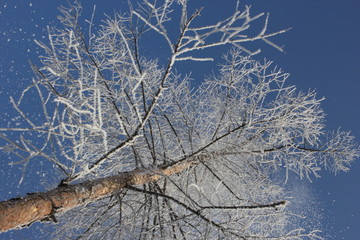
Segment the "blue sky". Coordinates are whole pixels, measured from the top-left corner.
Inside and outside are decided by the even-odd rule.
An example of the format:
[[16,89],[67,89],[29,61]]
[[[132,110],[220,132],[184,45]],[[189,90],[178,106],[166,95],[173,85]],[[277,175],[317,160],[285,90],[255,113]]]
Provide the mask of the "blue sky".
[[[360,77],[360,2],[356,0],[252,0],[242,0],[240,5],[251,4],[253,13],[270,12],[269,30],[277,30],[292,27],[289,32],[277,37],[274,41],[280,45],[285,45],[285,54],[262,43],[257,43],[248,47],[252,48],[261,47],[263,51],[256,58],[272,60],[285,71],[291,74],[290,83],[297,85],[299,89],[316,89],[320,97],[326,98],[322,105],[327,115],[327,123],[328,129],[336,129],[340,127],[344,130],[350,130],[360,141],[360,113],[358,105],[359,101]],[[38,49],[34,43],[34,39],[46,41],[46,26],[57,24],[58,6],[67,2],[58,0],[17,0],[1,0],[0,5],[0,110],[0,127],[6,126],[9,120],[13,118],[14,112],[8,103],[9,95],[17,97],[20,91],[30,83],[32,75],[28,61],[37,62]],[[323,231],[326,239],[357,239],[360,234],[360,230],[358,226],[360,222],[360,193],[358,185],[360,181],[360,164],[358,160],[353,164],[350,173],[342,173],[335,177],[331,174],[323,172],[321,179],[314,179],[311,189],[306,190],[311,193],[313,204],[317,205],[322,216]],[[18,181],[21,176],[21,170],[18,166],[10,167],[5,164],[8,157],[1,155],[0,168],[0,200],[22,195],[26,192],[43,189],[43,184],[39,188],[36,181],[31,179],[31,174],[41,175],[46,172],[45,167],[29,168],[28,177],[29,181],[18,186]],[[203,22],[219,19],[224,15],[231,14],[236,1],[228,0],[198,0],[199,4],[205,6],[202,18]],[[82,1],[85,15],[89,16],[96,3],[96,17],[99,21],[104,18],[103,12],[111,15],[122,8],[125,1],[113,0],[100,1],[90,0]],[[31,234],[31,230],[0,235],[0,239],[29,239],[26,234]],[[194,73],[194,78],[202,75]]]

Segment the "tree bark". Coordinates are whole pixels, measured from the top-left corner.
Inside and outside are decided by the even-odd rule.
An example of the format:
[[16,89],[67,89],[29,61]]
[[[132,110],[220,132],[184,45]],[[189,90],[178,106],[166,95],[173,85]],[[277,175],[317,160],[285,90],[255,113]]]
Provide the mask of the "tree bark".
[[175,164],[160,167],[154,170],[135,169],[133,171],[121,173],[117,175],[88,181],[72,185],[63,185],[51,190],[43,192],[31,193],[24,197],[11,199],[6,201],[0,202],[0,232],[4,232],[10,230],[28,226],[37,221],[52,219],[56,221],[54,214],[68,211],[73,208],[105,197],[113,194],[129,185],[138,185],[153,182],[158,180],[162,177],[178,173],[188,168],[195,163],[194,159],[179,162]]

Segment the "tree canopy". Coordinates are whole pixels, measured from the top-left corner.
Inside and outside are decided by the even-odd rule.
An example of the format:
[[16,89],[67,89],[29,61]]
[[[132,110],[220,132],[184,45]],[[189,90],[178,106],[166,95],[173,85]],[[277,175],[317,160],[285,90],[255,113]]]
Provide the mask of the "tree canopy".
[[[50,28],[48,42],[36,42],[45,51],[40,57],[42,66],[32,65],[35,76],[31,85],[23,91],[18,100],[11,99],[12,104],[24,121],[23,125],[0,129],[0,136],[6,143],[1,149],[12,154],[24,165],[38,158],[47,159],[57,170],[58,187],[47,192],[35,193],[28,197],[6,201],[0,203],[0,213],[25,202],[35,201],[35,212],[39,212],[41,200],[49,206],[43,217],[30,219],[11,228],[21,227],[38,220],[48,220],[57,222],[52,238],[59,239],[321,239],[317,229],[305,229],[291,224],[292,219],[300,217],[291,212],[291,195],[273,176],[284,174],[285,180],[291,173],[307,178],[314,176],[323,168],[336,172],[348,170],[351,162],[359,156],[359,149],[350,133],[339,130],[329,132],[325,130],[324,113],[320,106],[322,99],[317,97],[315,91],[300,91],[285,82],[289,75],[266,61],[257,61],[253,55],[259,52],[247,49],[243,43],[261,40],[273,47],[283,50],[269,39],[286,31],[267,32],[268,18],[262,14],[252,15],[249,7],[240,8],[238,2],[233,13],[227,19],[204,26],[196,24],[202,10],[190,11],[186,0],[144,1],[137,6],[130,5],[129,12],[110,17],[94,32],[91,20],[86,32],[80,21],[81,7],[79,3],[60,8],[62,28]],[[199,82],[199,86],[193,87],[190,72],[197,69],[177,70],[177,63],[184,61],[200,62],[215,60],[204,50],[229,45],[218,71]],[[155,35],[161,36],[169,54],[166,63],[143,53],[146,43],[142,39]],[[29,118],[22,106],[28,95],[34,93],[38,96],[42,117],[36,120]],[[256,33],[250,26],[259,18],[264,18],[264,26]],[[10,131],[20,132],[18,139],[12,139],[5,134]],[[75,200],[76,204],[65,205],[64,201]],[[37,133],[36,141],[32,135],[33,131]],[[64,197],[64,192],[74,194]],[[28,213],[32,208],[27,205]]]

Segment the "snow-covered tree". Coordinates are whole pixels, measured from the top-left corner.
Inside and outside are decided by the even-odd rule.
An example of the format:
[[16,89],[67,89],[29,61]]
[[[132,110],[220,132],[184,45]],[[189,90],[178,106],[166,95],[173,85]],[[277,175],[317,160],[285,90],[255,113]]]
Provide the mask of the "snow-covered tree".
[[[0,231],[22,227],[39,220],[57,221],[53,239],[320,239],[316,229],[304,231],[303,227],[290,224],[295,215],[291,212],[291,195],[273,179],[276,174],[284,174],[285,178],[294,173],[306,178],[317,176],[322,167],[336,172],[348,170],[349,165],[359,154],[359,149],[349,132],[336,131],[328,133],[324,131],[324,114],[314,91],[301,92],[285,82],[288,75],[266,61],[260,62],[253,59],[254,52],[245,47],[243,43],[261,40],[280,50],[269,38],[283,32],[267,33],[267,17],[263,28],[256,34],[249,26],[264,15],[251,15],[249,6],[240,11],[238,3],[233,14],[226,19],[208,26],[200,26],[196,24],[202,9],[190,13],[187,0],[174,0],[156,1],[145,0],[136,7],[131,6],[128,14],[108,18],[96,33],[91,20],[87,35],[78,23],[81,10],[80,4],[61,8],[63,28],[50,28],[48,43],[36,42],[46,52],[41,57],[42,66],[32,66],[36,76],[32,85],[25,89],[17,101],[10,100],[24,121],[23,126],[1,128],[0,137],[8,143],[0,148],[4,151],[12,153],[25,164],[38,158],[48,159],[57,169],[59,186],[48,191],[34,193],[22,198],[11,199],[0,203]],[[206,56],[206,49],[230,45],[218,72],[200,82],[200,86],[192,87],[190,75],[185,74],[197,69],[176,70],[179,61],[212,61],[211,56]],[[169,51],[167,62],[142,54],[147,42],[141,40],[149,36],[160,35]],[[35,121],[20,108],[31,90],[38,93],[43,116]],[[18,140],[6,136],[9,131],[21,132]],[[34,131],[38,134],[36,141],[31,135]],[[180,29],[175,37],[174,28]]]

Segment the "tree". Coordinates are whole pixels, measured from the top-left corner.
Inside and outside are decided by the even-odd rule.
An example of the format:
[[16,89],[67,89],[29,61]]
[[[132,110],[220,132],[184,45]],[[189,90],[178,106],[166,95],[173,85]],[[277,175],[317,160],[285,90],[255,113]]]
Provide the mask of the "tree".
[[[202,10],[189,13],[187,0],[176,1],[152,2],[146,0],[135,10],[131,5],[128,15],[118,15],[108,19],[96,34],[92,34],[92,21],[89,27],[90,36],[85,36],[78,22],[82,7],[77,3],[69,8],[61,8],[63,28],[49,31],[49,44],[37,42],[46,52],[41,58],[42,66],[32,66],[36,77],[33,84],[24,90],[18,101],[12,100],[13,105],[28,126],[2,128],[1,138],[8,143],[1,148],[20,158],[23,165],[37,158],[45,158],[55,165],[58,171],[59,186],[49,191],[30,194],[23,198],[0,202],[0,231],[21,227],[39,220],[47,220],[58,222],[53,238],[98,239],[293,239],[319,239],[316,229],[304,231],[301,226],[292,227],[290,223],[294,217],[289,206],[289,194],[272,176],[284,171],[286,177],[293,172],[302,177],[316,176],[322,166],[335,172],[348,170],[349,165],[359,154],[359,149],[350,133],[339,131],[324,133],[324,114],[314,91],[300,92],[293,86],[286,85],[287,74],[271,66],[269,61],[260,62],[253,59],[255,53],[244,47],[242,43],[262,40],[280,50],[269,38],[286,31],[267,33],[267,18],[259,33],[251,36],[250,25],[263,15],[251,16],[249,6],[242,11],[236,6],[235,13],[223,21],[207,26],[197,26],[196,21]],[[213,61],[212,57],[202,56],[203,50],[232,44],[232,49],[227,53],[218,73],[204,80],[199,87],[192,89],[190,76],[177,73],[176,66],[181,61]],[[162,68],[158,60],[143,55],[141,40],[151,34],[159,34],[170,51],[167,63]],[[32,120],[20,108],[29,91],[37,92],[42,108],[42,122]],[[20,131],[19,141],[14,140],[5,135],[6,131]],[[174,37],[169,29],[174,27],[176,18],[180,27],[178,36]],[[30,135],[33,131],[39,135],[35,142]]]

